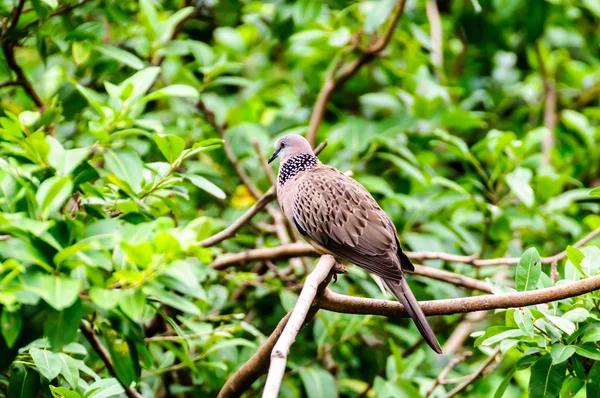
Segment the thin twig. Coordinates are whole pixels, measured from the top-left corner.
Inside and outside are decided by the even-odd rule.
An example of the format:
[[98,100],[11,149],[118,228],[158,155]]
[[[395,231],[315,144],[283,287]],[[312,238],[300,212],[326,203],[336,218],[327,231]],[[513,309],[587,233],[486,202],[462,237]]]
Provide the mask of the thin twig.
[[0,88],[2,88],[12,86],[18,86],[21,84],[17,81],[5,81],[7,82],[0,83]]
[[441,384],[445,384],[446,377],[456,366],[465,360],[472,355],[472,352],[466,351],[460,355],[453,357],[449,362],[443,369],[435,380],[429,391],[425,394],[425,398],[429,398],[437,387]]
[[477,371],[470,376],[464,383],[458,386],[446,394],[444,398],[450,398],[462,392],[478,378],[479,378],[492,362],[500,352],[500,344],[498,346],[480,367]]
[[[352,76],[364,65],[376,57],[389,43],[399,19],[404,10],[405,0],[398,0],[397,5],[390,19],[389,25],[383,36],[365,50],[353,61],[343,67],[339,61],[324,82],[313,108],[307,131],[306,137],[310,144],[314,145],[316,135],[323,117],[328,100],[332,93]],[[339,75],[337,71],[341,71]]]
[[125,385],[119,380],[109,353],[95,333],[93,324],[88,326],[83,320],[80,324],[80,329],[82,333],[86,338],[90,344],[92,348],[98,355],[104,363],[108,372],[120,382],[125,391],[125,394],[130,398],[144,398],[137,390],[130,386]]
[[551,161],[551,154],[555,144],[555,133],[557,121],[557,116],[556,112],[557,104],[557,93],[555,80],[553,76],[550,75],[542,57],[539,40],[535,45],[535,52],[543,83],[544,93],[544,126],[549,132],[543,137],[542,144],[542,160],[545,165],[550,165]]
[[336,263],[335,259],[329,255],[323,255],[312,273],[308,275],[301,293],[288,321],[272,351],[270,365],[266,383],[263,393],[263,398],[276,398],[279,393],[281,383],[285,372],[287,358],[291,346],[295,340],[298,333],[308,314],[317,294],[319,285],[327,278]]

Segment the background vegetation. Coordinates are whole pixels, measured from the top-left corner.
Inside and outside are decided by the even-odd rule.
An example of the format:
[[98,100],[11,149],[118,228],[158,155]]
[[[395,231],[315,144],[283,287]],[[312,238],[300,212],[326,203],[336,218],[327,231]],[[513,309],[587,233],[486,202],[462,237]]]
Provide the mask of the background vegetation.
[[[395,223],[404,247],[425,259],[424,251],[463,255],[455,258],[433,253],[424,265],[480,280],[479,290],[498,293],[565,285],[595,275],[600,267],[600,203],[590,190],[598,184],[600,152],[600,3],[593,0],[526,0],[302,1],[1,0],[0,125],[0,394],[15,397],[204,396],[215,397],[225,382],[249,359],[294,304],[313,259],[283,259],[295,237],[287,231],[271,195],[258,203],[263,210],[226,239],[205,240],[234,223],[271,187],[260,153],[270,154],[274,139],[285,133],[307,133],[314,143],[329,140],[320,160],[352,174],[371,191]],[[593,293],[532,307],[430,317],[446,352],[440,357],[424,346],[414,325],[405,319],[319,311],[292,347],[281,395],[287,397],[374,397],[465,396],[600,397],[599,294]],[[409,282],[420,300],[481,295],[476,289],[417,275]],[[352,296],[385,297],[365,272],[353,267],[330,288]],[[284,250],[250,262],[238,257],[223,266],[224,254],[283,245]],[[264,383],[264,376],[243,392],[257,397]],[[493,265],[483,267],[475,258],[504,258]],[[539,259],[565,251],[549,262]],[[566,249],[590,232],[588,239]]]

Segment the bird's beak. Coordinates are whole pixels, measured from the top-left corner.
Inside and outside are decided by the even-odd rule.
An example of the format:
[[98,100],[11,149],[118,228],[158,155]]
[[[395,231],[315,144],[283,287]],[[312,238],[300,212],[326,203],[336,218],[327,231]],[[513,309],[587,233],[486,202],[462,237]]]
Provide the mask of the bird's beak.
[[269,164],[275,160],[278,156],[280,151],[281,151],[281,149],[277,149],[279,150],[276,150],[268,160],[268,162]]

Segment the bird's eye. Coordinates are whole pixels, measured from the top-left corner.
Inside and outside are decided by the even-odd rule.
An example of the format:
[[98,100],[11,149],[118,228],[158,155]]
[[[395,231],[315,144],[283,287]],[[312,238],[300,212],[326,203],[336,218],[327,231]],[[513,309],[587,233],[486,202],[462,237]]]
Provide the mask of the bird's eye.
[[285,142],[282,142],[281,144],[281,148],[284,148],[286,146]]

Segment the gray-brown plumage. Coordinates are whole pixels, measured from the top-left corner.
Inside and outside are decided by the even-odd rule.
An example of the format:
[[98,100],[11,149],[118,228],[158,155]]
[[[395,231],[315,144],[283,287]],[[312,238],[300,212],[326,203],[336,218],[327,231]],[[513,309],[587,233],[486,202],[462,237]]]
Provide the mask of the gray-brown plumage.
[[403,271],[414,272],[414,267],[408,257],[403,253],[396,235],[395,226],[366,189],[359,183],[332,167],[321,164],[314,154],[308,142],[300,135],[286,135],[277,141],[274,153],[269,162],[280,156],[280,168],[278,178],[277,195],[279,203],[285,215],[309,243],[322,253],[328,253],[359,266],[381,278],[387,288],[404,306],[424,338],[435,352],[442,353],[441,348],[418,303],[410,289],[403,275]]

